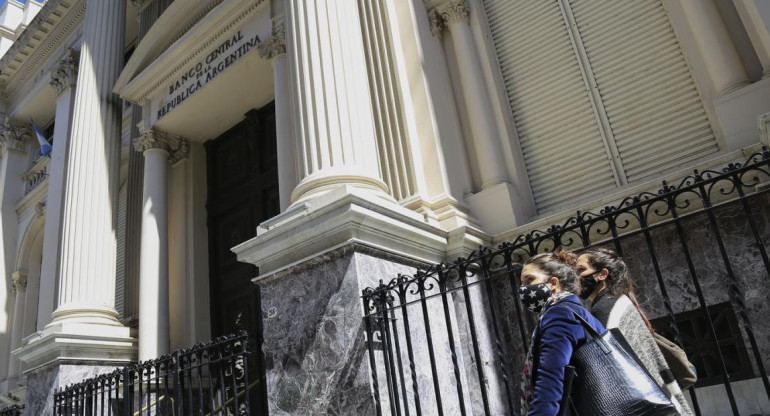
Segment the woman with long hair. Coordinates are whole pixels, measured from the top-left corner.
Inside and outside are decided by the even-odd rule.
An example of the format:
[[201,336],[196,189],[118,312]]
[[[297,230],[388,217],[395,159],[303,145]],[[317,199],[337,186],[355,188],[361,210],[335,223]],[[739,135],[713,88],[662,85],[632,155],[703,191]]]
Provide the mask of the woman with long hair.
[[660,387],[668,390],[673,396],[673,401],[682,415],[689,415],[693,414],[677,382],[653,336],[654,330],[636,298],[627,264],[613,250],[602,248],[593,248],[581,253],[575,266],[580,285],[580,296],[586,300],[586,307],[607,329],[618,328],[649,373]]
[[560,403],[564,394],[564,383],[565,367],[569,364],[573,350],[584,343],[589,336],[578,319],[574,316],[573,311],[580,315],[599,333],[605,332],[603,325],[585,309],[576,295],[580,288],[575,270],[577,256],[559,249],[554,252],[543,253],[530,258],[525,264],[522,271],[519,293],[522,304],[530,311],[539,315],[539,320],[533,334],[522,375],[521,408],[521,415],[556,415],[560,409]]

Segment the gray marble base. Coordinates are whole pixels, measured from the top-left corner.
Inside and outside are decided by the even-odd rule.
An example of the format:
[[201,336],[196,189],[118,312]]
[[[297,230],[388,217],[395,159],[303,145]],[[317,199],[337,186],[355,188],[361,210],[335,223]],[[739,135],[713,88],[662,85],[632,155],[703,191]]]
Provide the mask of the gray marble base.
[[26,383],[27,387],[25,410],[23,416],[48,416],[53,415],[53,402],[54,394],[56,390],[72,384],[77,383],[89,378],[115,370],[115,367],[94,365],[55,364],[43,368],[28,374]]
[[261,288],[263,316],[263,337],[269,411],[271,416],[320,414],[331,415],[366,415],[375,413],[370,365],[367,354],[361,293],[364,288],[376,285],[379,279],[390,279],[400,273],[411,273],[414,269],[406,259],[389,258],[362,246],[346,246],[258,282]]

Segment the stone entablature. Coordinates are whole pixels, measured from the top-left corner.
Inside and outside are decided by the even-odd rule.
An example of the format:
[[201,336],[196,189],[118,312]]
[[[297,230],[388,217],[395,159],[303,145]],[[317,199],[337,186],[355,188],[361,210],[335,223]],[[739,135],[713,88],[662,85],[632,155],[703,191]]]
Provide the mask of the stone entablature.
[[4,85],[4,95],[12,99],[16,97],[24,87],[43,67],[48,60],[62,47],[62,43],[81,25],[85,15],[85,0],[49,0],[35,17],[24,31],[0,60],[0,84]]

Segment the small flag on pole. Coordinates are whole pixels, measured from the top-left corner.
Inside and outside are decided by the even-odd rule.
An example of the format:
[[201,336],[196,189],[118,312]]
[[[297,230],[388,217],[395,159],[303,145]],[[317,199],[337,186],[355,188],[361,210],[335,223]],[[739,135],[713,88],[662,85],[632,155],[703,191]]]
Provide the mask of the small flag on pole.
[[51,151],[52,151],[52,147],[50,143],[44,135],[39,129],[36,125],[32,119],[30,119],[32,125],[34,130],[41,149],[40,150],[42,156],[50,157]]

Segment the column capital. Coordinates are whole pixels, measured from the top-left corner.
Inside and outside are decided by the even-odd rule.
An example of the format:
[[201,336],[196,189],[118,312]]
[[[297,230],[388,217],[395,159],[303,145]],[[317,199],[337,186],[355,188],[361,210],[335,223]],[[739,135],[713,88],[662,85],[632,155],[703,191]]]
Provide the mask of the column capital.
[[2,152],[4,155],[7,151],[12,150],[16,152],[22,153],[26,152],[26,145],[29,134],[29,129],[25,126],[19,126],[14,124],[9,117],[6,117],[2,125],[0,125],[0,139],[2,142]]
[[11,292],[14,293],[22,292],[26,290],[27,280],[27,272],[22,270],[18,270],[13,272],[11,277],[12,285]]
[[79,52],[69,47],[64,56],[56,65],[52,70],[50,76],[50,85],[54,87],[58,95],[76,84],[79,59]]
[[35,213],[37,218],[45,216],[47,202],[45,201],[40,201],[35,207]]
[[760,115],[757,120],[760,136],[760,141],[766,146],[770,146],[770,112]]
[[461,23],[470,24],[470,10],[468,6],[467,0],[450,0],[444,7],[441,13],[442,19],[447,28],[456,23]]
[[159,149],[165,151],[168,155],[169,161],[174,165],[188,157],[189,151],[189,144],[188,139],[177,136],[171,136],[155,127],[151,127],[132,141],[133,145],[136,151],[143,153],[147,150],[154,149]]
[[261,57],[267,59],[273,59],[281,55],[286,53],[286,45],[285,30],[282,24],[281,26],[273,30],[272,36],[262,42],[258,46],[258,50]]
[[151,149],[158,149],[166,151],[167,153],[170,151],[169,138],[166,133],[153,127],[150,127],[139,136],[132,141],[135,150],[141,153]]
[[433,36],[440,39],[443,35],[443,33],[447,30],[442,16],[438,9],[432,9],[427,12],[430,25],[431,32]]

